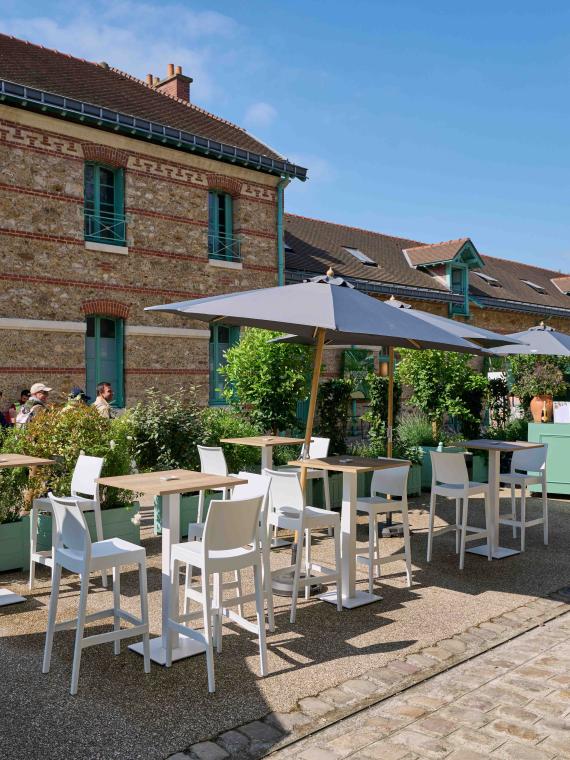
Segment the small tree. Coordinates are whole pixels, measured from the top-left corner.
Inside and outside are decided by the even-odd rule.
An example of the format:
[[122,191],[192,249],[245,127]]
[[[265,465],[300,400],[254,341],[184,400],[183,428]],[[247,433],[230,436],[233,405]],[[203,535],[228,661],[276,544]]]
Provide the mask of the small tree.
[[539,355],[526,355],[522,354],[508,357],[509,368],[513,379],[512,391],[520,398],[523,409],[528,410],[532,398],[537,395],[546,395],[559,396],[564,394],[568,388],[565,379],[565,373],[568,362],[566,358],[553,356]]
[[306,400],[309,391],[307,378],[311,370],[311,352],[308,347],[290,343],[270,343],[271,338],[281,335],[280,333],[250,327],[243,332],[240,341],[226,352],[226,364],[220,370],[227,382],[223,392],[225,399],[240,411],[250,416],[252,422],[265,431],[271,431],[274,435],[295,425],[297,401]]
[[322,383],[319,388],[318,401],[318,430],[321,435],[330,439],[329,450],[331,454],[342,454],[346,452],[346,433],[349,415],[349,404],[354,386],[352,379],[340,378],[333,378]]
[[486,396],[487,407],[489,414],[489,421],[491,426],[503,431],[510,419],[510,413],[509,390],[507,381],[502,377],[497,377],[489,380]]
[[401,360],[397,369],[400,380],[414,388],[411,402],[420,408],[429,418],[436,434],[438,433],[445,414],[457,416],[462,422],[465,429],[478,424],[481,401],[488,384],[487,378],[475,371],[470,365],[471,355],[435,350],[400,350]]
[[[368,408],[363,417],[369,424],[370,451],[373,456],[384,456],[386,452],[388,408],[388,394],[389,378],[371,373],[366,377],[366,383],[368,388],[369,402]],[[398,412],[401,386],[395,377],[394,388],[394,420]]]

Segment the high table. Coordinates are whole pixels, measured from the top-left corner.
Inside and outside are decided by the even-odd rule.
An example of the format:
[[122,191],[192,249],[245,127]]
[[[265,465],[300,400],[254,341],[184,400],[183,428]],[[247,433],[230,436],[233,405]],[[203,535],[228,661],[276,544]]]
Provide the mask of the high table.
[[[500,453],[511,453],[524,448],[538,448],[543,444],[535,443],[499,441],[490,439],[476,439],[478,440],[463,441],[457,444],[468,449],[488,451],[489,465],[488,476],[491,526],[486,526],[491,537],[492,559],[500,559],[520,553],[520,551],[500,546],[499,538],[500,458]],[[488,544],[478,546],[467,550],[468,552],[488,557]]]
[[[341,570],[343,607],[350,609],[382,600],[380,596],[356,589],[356,524],[357,478],[358,474],[410,464],[408,460],[343,456],[333,456],[320,459],[308,459],[289,462],[290,465],[333,471],[343,472],[343,489],[341,519]],[[337,604],[337,590],[320,595],[319,599]]]
[[[180,494],[215,489],[228,488],[247,483],[247,480],[229,476],[222,476],[179,469],[167,471],[99,478],[98,484],[135,492],[162,497],[162,620],[161,635],[150,641],[151,659],[158,664],[165,665],[166,655],[164,640],[168,618],[178,619],[178,590],[179,578],[172,579],[170,567],[171,546],[180,541]],[[187,637],[180,639],[178,633],[171,632],[173,644],[173,661],[205,652],[205,647],[201,643]],[[143,654],[141,642],[128,647],[137,653]]]
[[[55,464],[53,460],[16,454],[11,454],[5,453],[0,455],[0,469],[19,467],[27,467],[31,475],[34,475],[37,467],[50,464]],[[0,588],[0,606],[4,606],[19,603],[26,601],[25,597],[23,597],[8,590]]]
[[[252,436],[254,437],[231,438],[221,439],[221,443],[259,447],[261,450],[261,472],[265,469],[273,469],[273,447],[280,445],[299,445],[304,443],[304,438],[296,438],[276,436]],[[271,548],[278,548],[291,545],[291,542],[275,536],[271,542]]]

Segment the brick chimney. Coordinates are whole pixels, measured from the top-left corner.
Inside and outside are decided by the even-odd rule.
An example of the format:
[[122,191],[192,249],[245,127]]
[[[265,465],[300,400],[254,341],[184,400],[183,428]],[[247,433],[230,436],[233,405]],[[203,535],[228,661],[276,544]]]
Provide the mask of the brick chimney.
[[194,79],[183,74],[181,66],[174,66],[174,64],[168,64],[167,69],[167,75],[165,79],[159,81],[155,80],[153,84],[154,88],[169,95],[174,96],[186,101],[190,102],[190,85]]

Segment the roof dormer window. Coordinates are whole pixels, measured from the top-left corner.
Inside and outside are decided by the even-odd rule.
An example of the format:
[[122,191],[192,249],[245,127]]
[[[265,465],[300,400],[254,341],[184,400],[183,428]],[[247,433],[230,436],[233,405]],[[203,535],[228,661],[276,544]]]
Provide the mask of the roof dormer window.
[[376,267],[379,265],[377,263],[357,248],[352,247],[348,246],[342,246],[346,252],[347,252],[355,258],[361,263],[367,266],[372,266]]
[[495,278],[491,276],[481,272],[476,271],[472,273],[481,279],[487,284],[493,287],[501,288],[502,284]]
[[529,280],[522,280],[522,282],[528,286],[536,292],[542,294],[546,294],[546,292],[545,288]]

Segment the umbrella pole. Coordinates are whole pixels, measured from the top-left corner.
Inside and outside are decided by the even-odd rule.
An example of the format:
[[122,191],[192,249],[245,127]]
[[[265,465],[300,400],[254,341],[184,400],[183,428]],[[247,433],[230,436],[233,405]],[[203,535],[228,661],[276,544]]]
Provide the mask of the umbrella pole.
[[[317,328],[313,370],[310,399],[306,427],[303,454],[308,457],[308,453],[312,435],[315,411],[316,407],[320,374],[324,347],[325,333],[325,328]],[[301,467],[301,488],[304,495],[306,486],[307,474],[307,468]]]
[[390,345],[389,350],[388,375],[388,399],[387,422],[387,457],[392,457],[393,453],[393,428],[394,406],[394,348]]

